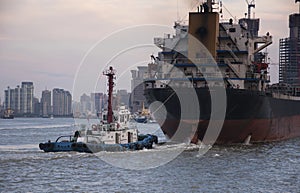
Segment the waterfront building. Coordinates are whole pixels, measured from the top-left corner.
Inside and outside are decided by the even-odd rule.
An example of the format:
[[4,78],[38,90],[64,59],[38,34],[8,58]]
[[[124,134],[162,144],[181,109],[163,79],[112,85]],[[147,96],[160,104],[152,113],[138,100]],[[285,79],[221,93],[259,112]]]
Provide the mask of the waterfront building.
[[25,115],[29,115],[29,116],[34,113],[33,102],[33,97],[34,89],[33,82],[23,82],[20,84],[22,85],[15,88],[6,87],[8,88],[4,91],[5,96],[4,107],[6,109],[12,109],[15,113],[15,115],[21,115],[21,116]]
[[51,91],[49,90],[44,90],[43,92],[42,90],[41,105],[41,113],[42,117],[50,117],[51,113],[52,115],[51,108]]
[[10,88],[11,87],[7,87],[7,88],[4,92],[4,109],[12,108],[11,102],[12,98],[11,96],[12,92]]
[[33,82],[22,82],[21,85],[21,104],[20,102],[21,108],[21,113],[24,115],[28,114],[33,114],[34,111],[33,106],[33,99],[34,91]]
[[91,93],[91,95],[92,105],[94,110],[93,112],[97,114],[102,112],[103,107],[104,109],[105,99],[105,95],[102,93]]
[[282,83],[286,83],[296,87],[300,87],[300,14],[296,13],[289,16],[289,20],[290,36],[287,38],[280,39],[280,43],[279,56],[280,59],[279,64],[279,82]]
[[33,100],[33,114],[31,115],[36,116],[40,116],[41,112],[41,104],[38,98],[34,97]]
[[129,105],[130,95],[131,94],[126,91],[128,90],[123,89],[122,90],[118,90],[117,93],[117,106],[124,105],[128,107]]
[[69,91],[65,91],[64,89],[56,88],[54,88],[52,92],[53,96],[52,98],[53,104],[53,116],[63,116],[61,117],[68,116],[72,116],[72,97]]
[[148,76],[147,71],[148,73],[148,67],[146,66],[137,66],[138,70],[131,70],[132,75],[131,86],[130,105],[130,109],[132,113],[136,112],[142,109],[144,104],[146,107],[145,100],[146,102],[144,95],[144,87],[143,80]]
[[80,102],[74,101],[72,103],[72,109],[74,118],[80,118],[81,116],[80,108],[81,108]]
[[83,115],[87,115],[92,113],[91,110],[91,105],[92,107],[91,101],[91,97],[84,93],[80,98],[81,110],[80,110]]
[[0,113],[3,109],[3,106],[2,101],[0,96]]
[[65,91],[65,107],[64,112],[66,116],[72,116],[72,96],[70,92],[69,91]]

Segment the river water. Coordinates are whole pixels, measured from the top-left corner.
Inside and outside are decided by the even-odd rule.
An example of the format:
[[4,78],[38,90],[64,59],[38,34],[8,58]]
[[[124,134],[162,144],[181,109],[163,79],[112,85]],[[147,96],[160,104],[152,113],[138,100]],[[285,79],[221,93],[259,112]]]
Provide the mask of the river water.
[[[74,124],[79,124],[79,120],[68,119],[17,118],[13,120],[0,120],[0,192],[300,192],[300,139],[295,139],[274,143],[251,145],[217,146],[210,149],[206,154],[199,156],[199,146],[191,146],[174,159],[160,166],[145,170],[126,169],[118,167],[114,164],[110,164],[93,154],[71,152],[65,153],[45,153],[38,149],[38,143],[54,140],[61,135],[71,135],[74,131]],[[142,132],[154,133],[158,135],[160,140],[165,140],[157,124],[137,124],[138,128],[141,128]],[[123,158],[118,161],[128,164],[131,160],[131,156],[142,157],[144,152],[151,154],[155,157],[156,150],[136,152],[123,152]]]

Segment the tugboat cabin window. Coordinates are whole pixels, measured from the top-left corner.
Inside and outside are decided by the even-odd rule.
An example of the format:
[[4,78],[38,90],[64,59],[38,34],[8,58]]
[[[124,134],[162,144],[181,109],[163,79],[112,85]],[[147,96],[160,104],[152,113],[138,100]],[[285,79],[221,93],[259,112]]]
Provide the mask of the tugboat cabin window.
[[107,120],[107,115],[103,115],[103,120],[107,121],[105,120]]
[[124,122],[124,115],[121,115],[120,118],[120,122]]
[[229,28],[229,32],[233,33],[236,32],[236,28]]

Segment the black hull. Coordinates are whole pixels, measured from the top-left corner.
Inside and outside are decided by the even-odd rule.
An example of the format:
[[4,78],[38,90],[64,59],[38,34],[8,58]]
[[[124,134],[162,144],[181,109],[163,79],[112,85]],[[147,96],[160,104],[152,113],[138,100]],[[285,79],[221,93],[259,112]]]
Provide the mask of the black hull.
[[4,117],[0,117],[3,119],[14,119],[14,116],[2,116]]
[[[150,104],[156,101],[163,102],[167,113],[166,119],[160,121],[160,115],[154,113],[154,117],[158,120],[165,134],[171,137],[175,134],[181,120],[181,128],[186,126],[187,132],[191,133],[193,143],[204,139],[209,122],[224,120],[221,130],[215,143],[219,144],[242,143],[251,135],[250,143],[274,141],[292,138],[300,136],[300,100],[291,100],[274,98],[270,93],[238,89],[226,89],[226,110],[225,117],[222,117],[222,113],[218,114],[222,109],[214,111],[213,117],[211,117],[211,96],[208,88],[184,88],[176,89],[176,93],[170,88],[151,88],[145,90],[145,95],[148,103]],[[196,91],[200,113],[199,117],[193,116],[193,106],[189,107],[191,113],[186,114],[182,114],[182,108],[187,108],[181,106],[177,95],[179,92],[182,98],[188,99],[192,90]],[[211,91],[218,93],[218,89]]]

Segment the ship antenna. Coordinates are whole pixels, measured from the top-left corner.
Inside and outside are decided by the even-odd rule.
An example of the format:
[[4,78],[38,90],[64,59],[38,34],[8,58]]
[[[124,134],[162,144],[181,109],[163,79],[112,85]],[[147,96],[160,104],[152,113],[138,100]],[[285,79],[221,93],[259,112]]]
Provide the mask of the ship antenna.
[[104,71],[104,72],[102,73],[108,77],[108,105],[107,120],[108,124],[112,123],[113,122],[113,118],[112,103],[112,95],[114,83],[113,81],[115,73],[115,70],[110,65],[109,69]]

